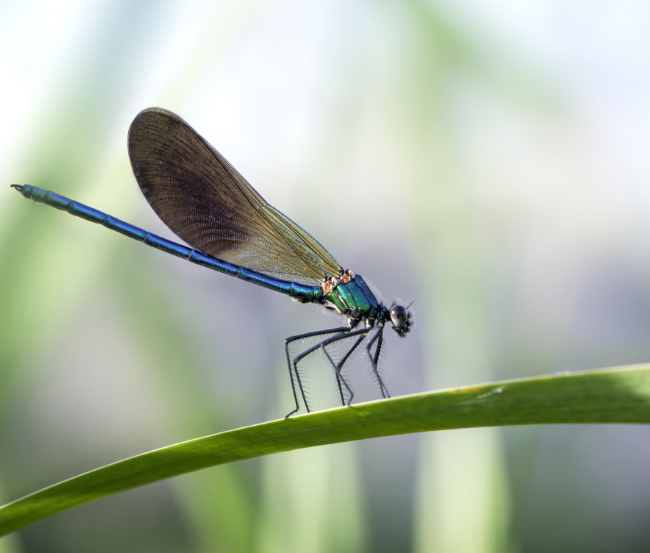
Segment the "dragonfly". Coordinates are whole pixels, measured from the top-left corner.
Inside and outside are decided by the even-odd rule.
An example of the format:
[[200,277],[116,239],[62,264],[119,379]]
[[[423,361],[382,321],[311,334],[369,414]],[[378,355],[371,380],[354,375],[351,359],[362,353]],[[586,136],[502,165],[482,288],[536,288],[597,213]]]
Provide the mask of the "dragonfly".
[[[302,228],[267,202],[230,163],[183,119],[170,111],[160,108],[147,108],[136,116],[128,131],[128,152],[135,178],[144,196],[154,211],[170,230],[190,247],[166,239],[81,203],[33,185],[11,185],[24,197],[108,228],[152,247],[205,267],[284,294],[299,302],[316,304],[337,312],[345,318],[344,326],[291,336],[285,339],[285,353],[296,407],[285,418],[300,410],[300,398],[309,413],[310,409],[298,366],[305,358],[320,350],[335,373],[341,405],[350,407],[354,394],[343,373],[344,366],[363,342],[382,396],[388,398],[390,394],[378,367],[383,344],[383,331],[388,324],[401,339],[412,329],[412,315],[408,306],[395,302],[388,307],[379,301],[360,275],[342,267],[324,247]],[[316,343],[295,356],[290,355],[290,344],[306,339],[316,339]],[[351,341],[344,355],[335,361],[330,347]]]

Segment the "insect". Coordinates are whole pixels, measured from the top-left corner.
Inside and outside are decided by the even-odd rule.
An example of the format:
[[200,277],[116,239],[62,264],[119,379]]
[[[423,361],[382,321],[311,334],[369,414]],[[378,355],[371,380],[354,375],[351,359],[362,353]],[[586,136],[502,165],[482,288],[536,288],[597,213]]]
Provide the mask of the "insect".
[[[406,336],[412,324],[409,308],[395,302],[390,308],[378,301],[361,276],[341,266],[325,248],[303,229],[265,201],[227,160],[179,116],[160,108],[148,108],[139,113],[131,124],[128,135],[128,150],[133,172],[143,194],[157,215],[190,248],[155,235],[81,203],[32,185],[13,185],[25,198],[57,208],[120,233],[188,261],[287,295],[300,302],[318,304],[337,311],[346,318],[345,326],[291,336],[285,339],[285,350],[295,404],[288,417],[300,410],[299,393],[308,413],[310,411],[298,368],[303,359],[320,349],[334,370],[342,405],[350,405],[354,395],[341,370],[353,353],[368,336],[366,350],[383,398],[391,397],[378,369],[384,328],[388,323],[400,338]],[[354,337],[351,347],[338,362],[334,361],[327,347]],[[321,338],[316,344],[292,358],[289,349],[290,343],[307,338]]]

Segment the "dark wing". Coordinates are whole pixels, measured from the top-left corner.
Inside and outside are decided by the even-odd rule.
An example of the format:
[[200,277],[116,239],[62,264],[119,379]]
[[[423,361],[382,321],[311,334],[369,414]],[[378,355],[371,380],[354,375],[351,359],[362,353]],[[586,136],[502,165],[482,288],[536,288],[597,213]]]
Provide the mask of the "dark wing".
[[338,277],[340,266],[325,248],[300,227],[266,202],[228,161],[181,118],[169,111],[158,108],[150,108],[138,113],[129,130],[128,141],[129,155],[135,177],[145,197],[158,216],[176,235],[196,249],[206,254],[280,279],[316,285],[321,283],[324,275]]

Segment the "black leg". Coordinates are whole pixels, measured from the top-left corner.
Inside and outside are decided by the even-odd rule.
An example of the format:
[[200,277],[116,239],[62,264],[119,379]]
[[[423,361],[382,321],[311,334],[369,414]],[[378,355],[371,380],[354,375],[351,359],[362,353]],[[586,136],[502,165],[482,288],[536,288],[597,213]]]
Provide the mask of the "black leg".
[[337,366],[334,362],[330,355],[325,346],[321,344],[321,347],[327,359],[334,369],[335,375],[337,380],[337,384],[341,400],[342,405],[345,406],[345,401],[342,384],[347,390],[350,395],[350,401],[354,394],[347,382],[339,371]]
[[[369,331],[369,329],[363,329],[348,333],[343,336],[335,336],[324,341],[319,344],[333,368],[335,369],[342,405],[345,406],[346,404],[341,385],[341,381],[350,395],[346,405],[349,406],[354,396],[352,390],[341,373],[343,367],[353,352],[364,339]],[[339,341],[352,337],[358,335],[359,337],[353,346],[348,351],[343,358],[338,364],[335,364],[326,348],[327,346]]]
[[[343,366],[351,355],[365,338],[366,338],[367,334],[364,334],[359,337],[355,343],[348,351],[343,358],[336,367],[337,373],[337,381],[339,375],[342,371]],[[346,385],[350,393],[350,397],[347,404],[349,406],[353,398],[353,393],[347,384]],[[341,394],[341,399],[342,405],[345,405],[345,401],[343,396],[341,387],[339,382],[339,390]]]
[[[349,332],[351,327],[341,327],[322,331],[317,331],[289,337],[285,339],[285,351],[290,375],[290,379],[296,407],[293,411],[286,415],[285,419],[296,413],[299,409],[299,402],[295,384],[297,383],[307,411],[310,412],[303,388],[297,368],[297,361],[303,358],[320,347],[320,343],[304,352],[299,358],[294,359],[293,366],[290,358],[288,346],[291,342],[302,339],[334,333]],[[296,382],[294,382],[294,371],[295,369]]]
[[[368,331],[367,329],[358,330],[350,332],[351,329],[346,327],[344,332],[337,333],[333,337],[325,339],[304,351],[293,359],[293,370],[297,378],[307,410],[309,410],[303,388],[299,379],[298,363],[303,359],[310,355],[315,351],[322,348],[325,353],[327,358],[335,369],[335,373],[341,396],[343,396],[343,392],[341,386],[341,381],[353,396],[351,389],[332,360],[329,354],[326,350],[326,346],[344,339],[361,334],[366,335]],[[337,332],[333,329],[322,333],[311,333],[314,335]],[[347,355],[343,361],[347,360]]]
[[[378,365],[379,357],[383,341],[383,334],[384,326],[380,325],[377,331],[369,341],[366,347],[372,366],[373,371],[379,384],[381,393],[384,398],[389,398],[390,396],[389,392],[380,375],[378,369]],[[376,341],[377,345],[373,356],[371,348]]]

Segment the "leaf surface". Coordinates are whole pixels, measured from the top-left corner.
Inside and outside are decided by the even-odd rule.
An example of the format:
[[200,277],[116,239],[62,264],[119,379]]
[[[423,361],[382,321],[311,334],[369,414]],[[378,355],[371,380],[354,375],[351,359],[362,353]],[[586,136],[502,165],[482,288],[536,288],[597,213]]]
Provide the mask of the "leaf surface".
[[507,381],[400,397],[333,409],[255,425],[195,439],[152,451],[111,464],[56,484],[19,499],[0,508],[0,535],[4,535],[65,510],[114,493],[204,468],[266,455],[328,444],[408,433],[476,427],[545,424],[604,423],[650,423],[650,365],[635,366]]

